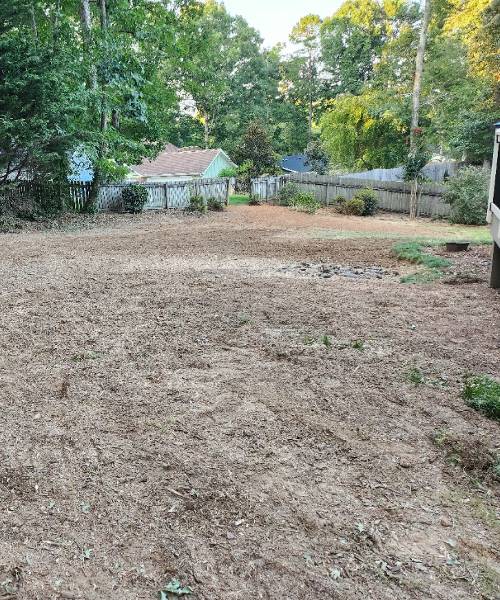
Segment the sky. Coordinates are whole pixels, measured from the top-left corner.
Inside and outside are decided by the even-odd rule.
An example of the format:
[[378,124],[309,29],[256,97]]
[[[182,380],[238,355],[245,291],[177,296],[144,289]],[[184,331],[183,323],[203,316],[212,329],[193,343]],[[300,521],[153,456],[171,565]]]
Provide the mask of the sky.
[[341,4],[343,0],[223,0],[227,10],[232,14],[238,14],[244,17],[250,25],[259,31],[264,39],[265,46],[271,46],[279,42],[286,43],[291,30],[301,17],[309,13],[317,14],[321,17],[331,16]]

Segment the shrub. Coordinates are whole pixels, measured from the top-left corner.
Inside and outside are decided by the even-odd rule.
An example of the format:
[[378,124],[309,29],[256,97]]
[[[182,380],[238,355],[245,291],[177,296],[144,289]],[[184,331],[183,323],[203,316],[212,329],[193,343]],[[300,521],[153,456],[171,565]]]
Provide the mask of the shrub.
[[215,211],[220,212],[224,211],[224,203],[220,200],[216,198],[212,197],[207,200],[207,207],[209,211]]
[[295,196],[299,194],[299,190],[298,185],[292,182],[288,182],[278,191],[278,201],[279,205],[284,206],[289,206],[291,201]]
[[463,397],[468,405],[489,417],[496,420],[500,420],[500,383],[486,375],[466,377],[463,393]]
[[189,204],[186,210],[190,212],[194,212],[198,213],[203,214],[207,212],[207,204],[202,196],[198,195],[193,195],[190,199]]
[[339,205],[338,205],[337,209],[340,213],[348,215],[356,215],[361,216],[363,213],[365,205],[362,199],[357,198],[353,198],[346,201]]
[[340,194],[333,199],[333,205],[339,207],[346,203],[346,198]]
[[238,174],[238,169],[234,167],[227,167],[223,169],[222,169],[218,175],[218,177],[223,178],[233,178],[237,176]]
[[122,194],[123,211],[134,214],[141,213],[147,200],[148,196],[147,189],[143,186],[135,184],[131,184],[123,189]]
[[297,210],[311,214],[314,214],[321,206],[321,205],[312,194],[299,193],[292,197],[289,203],[289,206]]
[[488,204],[488,196],[489,174],[487,170],[479,167],[469,166],[463,168],[453,177],[448,180],[444,199],[451,207],[450,222],[471,225],[478,225],[485,224],[486,215]]
[[378,202],[376,193],[371,189],[366,188],[359,191],[355,194],[354,198],[362,200],[364,204],[364,208],[362,214],[364,216],[372,216],[376,211],[378,206]]

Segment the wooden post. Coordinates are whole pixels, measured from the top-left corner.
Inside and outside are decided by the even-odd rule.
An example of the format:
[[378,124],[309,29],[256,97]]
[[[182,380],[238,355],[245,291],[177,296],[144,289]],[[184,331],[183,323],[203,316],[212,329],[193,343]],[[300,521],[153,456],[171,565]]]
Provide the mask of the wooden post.
[[491,229],[493,241],[492,263],[490,277],[490,286],[495,289],[500,289],[500,166],[499,162],[500,134],[500,122],[495,125],[495,136],[491,175],[487,220],[491,225]]

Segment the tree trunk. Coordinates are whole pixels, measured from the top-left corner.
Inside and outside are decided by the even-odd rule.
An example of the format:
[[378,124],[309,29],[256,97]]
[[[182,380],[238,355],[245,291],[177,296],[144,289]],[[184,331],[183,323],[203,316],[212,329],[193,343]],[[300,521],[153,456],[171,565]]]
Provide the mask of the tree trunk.
[[103,32],[104,36],[106,34],[107,26],[107,11],[106,0],[99,0],[100,8],[100,16],[101,28]]
[[84,41],[87,47],[90,43],[90,38],[92,26],[91,17],[90,4],[90,0],[81,0],[81,8],[80,13],[82,29]]
[[210,144],[209,145],[210,139],[209,141],[210,131],[209,118],[207,114],[203,112],[204,126],[204,138],[205,148],[208,149]]
[[[417,51],[412,103],[412,114],[410,132],[410,156],[415,157],[417,150],[417,143],[419,120],[421,90],[425,51],[427,40],[427,35],[431,11],[431,0],[424,0],[424,9]],[[416,175],[412,184],[410,204],[410,218],[416,218],[418,200],[417,196],[418,192],[418,179]]]

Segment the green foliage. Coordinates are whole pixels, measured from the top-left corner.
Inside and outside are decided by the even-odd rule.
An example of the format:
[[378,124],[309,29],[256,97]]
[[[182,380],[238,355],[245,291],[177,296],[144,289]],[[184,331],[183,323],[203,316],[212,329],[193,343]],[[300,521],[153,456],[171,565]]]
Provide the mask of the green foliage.
[[424,151],[419,149],[415,153],[407,155],[404,165],[403,179],[406,181],[423,180],[422,171],[428,162],[430,158],[429,154]]
[[380,103],[381,99],[370,90],[359,96],[354,96],[347,94],[339,96],[329,104],[329,109],[320,119],[321,137],[324,147],[330,158],[331,164],[350,169],[369,169],[377,167],[393,167],[401,164],[407,153],[405,144],[406,126],[397,114],[386,109]]
[[237,176],[238,174],[238,169],[234,167],[227,167],[223,169],[222,169],[218,175],[218,177],[223,178],[233,178]]
[[296,210],[310,214],[314,214],[321,206],[321,205],[312,194],[302,193],[298,193],[291,198],[288,205],[292,208]]
[[365,205],[364,201],[360,198],[353,198],[337,204],[337,209],[340,214],[362,216],[365,209]]
[[245,165],[245,172],[251,177],[256,177],[263,174],[271,174],[277,172],[276,159],[268,133],[260,122],[255,121],[249,124],[241,143],[236,150],[234,155],[237,162],[242,163],[242,169]]
[[371,189],[366,188],[358,191],[355,195],[354,198],[362,201],[364,206],[362,216],[373,216],[377,209],[378,205],[378,201],[376,193]]
[[322,175],[326,173],[328,169],[328,156],[320,140],[311,140],[308,144],[305,151],[306,161],[306,165],[310,167],[314,173]]
[[207,209],[210,211],[220,212],[224,211],[224,203],[220,200],[216,198],[212,197],[209,197],[207,201]]
[[470,225],[480,225],[486,222],[486,213],[488,205],[488,197],[489,175],[488,171],[482,168],[470,166],[463,168],[453,177],[447,182],[447,190],[445,194],[445,201],[451,205],[451,212],[450,221],[453,223],[458,223]]
[[131,184],[123,189],[122,194],[122,200],[123,210],[129,213],[136,214],[141,213],[148,198],[148,194],[147,190],[144,186],[136,184]]
[[204,214],[207,212],[207,203],[203,197],[199,195],[194,195],[190,197],[189,205],[186,210],[193,213]]
[[284,206],[289,206],[294,197],[299,194],[299,189],[298,185],[294,183],[289,181],[284,184],[280,189],[277,196],[279,205]]
[[500,383],[486,375],[480,375],[478,376],[471,376],[466,378],[463,391],[463,397],[468,405],[482,413],[488,417],[500,421]]

